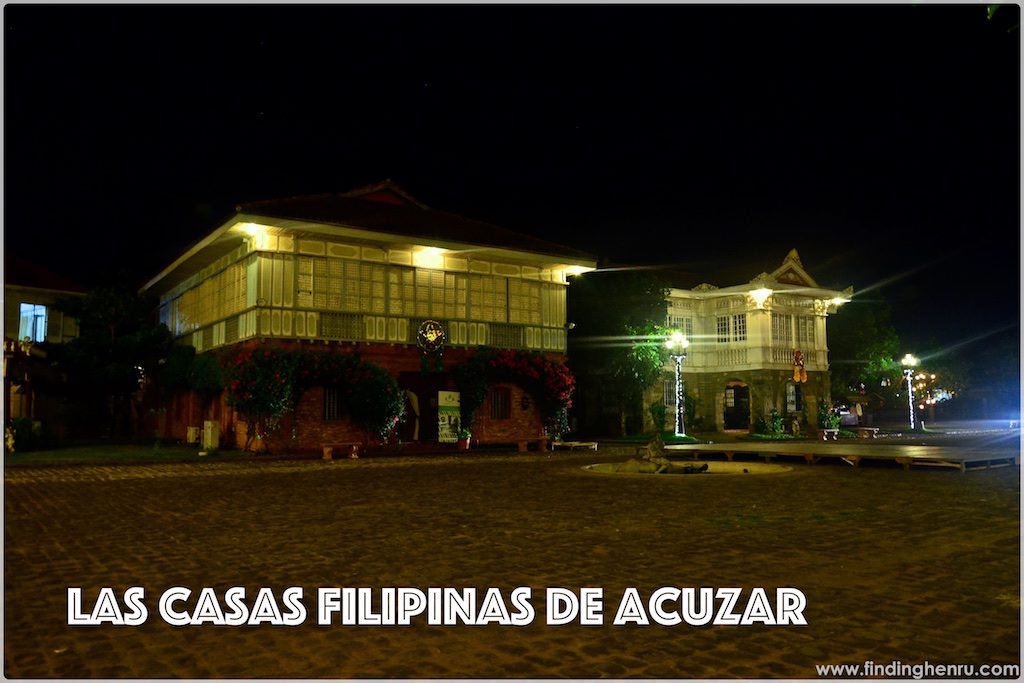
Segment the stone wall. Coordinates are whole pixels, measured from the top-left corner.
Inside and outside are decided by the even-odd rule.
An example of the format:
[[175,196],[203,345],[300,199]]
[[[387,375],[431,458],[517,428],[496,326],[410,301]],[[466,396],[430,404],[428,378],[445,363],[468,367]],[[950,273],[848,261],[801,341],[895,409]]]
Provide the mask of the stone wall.
[[[758,418],[769,413],[772,407],[785,416],[786,412],[786,384],[792,380],[792,370],[746,370],[742,371],[692,374],[684,374],[687,392],[697,400],[697,414],[703,418],[703,431],[720,431],[724,429],[724,412],[725,388],[732,382],[741,382],[750,388],[750,428],[754,427]],[[803,393],[803,407],[801,424],[805,428],[816,428],[818,401],[830,394],[830,376],[828,372],[808,372],[808,381],[801,384]],[[648,409],[651,404],[664,398],[661,382],[645,393],[645,430],[654,429]],[[668,404],[668,427],[672,425],[674,405]],[[663,379],[673,380],[674,376],[667,373]],[[687,424],[687,433],[694,430]]]

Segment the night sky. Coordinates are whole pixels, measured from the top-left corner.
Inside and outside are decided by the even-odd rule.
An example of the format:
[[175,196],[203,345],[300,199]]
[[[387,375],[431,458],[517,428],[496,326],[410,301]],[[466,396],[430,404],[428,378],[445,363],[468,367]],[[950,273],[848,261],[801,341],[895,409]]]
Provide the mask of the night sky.
[[1019,323],[1020,49],[1019,7],[1004,6],[989,20],[984,6],[548,6],[66,7],[5,5],[4,248],[92,286],[118,272],[138,286],[230,215],[235,204],[253,200],[336,191],[391,178],[425,204],[568,244],[616,264],[669,264],[713,275],[716,269],[750,262],[749,277],[773,268],[796,246],[807,269],[825,286],[851,286],[866,299],[884,299],[892,306],[900,335],[910,344],[935,339],[945,345]]

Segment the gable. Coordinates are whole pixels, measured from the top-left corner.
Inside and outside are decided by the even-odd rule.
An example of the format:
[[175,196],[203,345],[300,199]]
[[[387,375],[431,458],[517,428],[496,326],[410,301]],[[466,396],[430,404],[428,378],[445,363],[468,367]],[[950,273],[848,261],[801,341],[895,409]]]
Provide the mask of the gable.
[[814,285],[793,268],[787,268],[776,275],[775,278],[778,282],[788,284],[811,287]]
[[400,187],[389,179],[377,183],[361,187],[347,192],[341,196],[383,204],[388,204],[410,208],[427,209],[428,207],[420,202]]
[[818,285],[810,275],[804,270],[798,253],[796,249],[792,249],[787,255],[780,267],[771,273],[770,277],[780,283],[797,286],[818,288]]

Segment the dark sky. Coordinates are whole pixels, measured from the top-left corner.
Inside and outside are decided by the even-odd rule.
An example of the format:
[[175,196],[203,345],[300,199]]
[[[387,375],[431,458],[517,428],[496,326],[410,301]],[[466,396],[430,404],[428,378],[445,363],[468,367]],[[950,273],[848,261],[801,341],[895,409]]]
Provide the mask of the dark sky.
[[140,285],[244,201],[348,189],[389,177],[431,206],[543,236],[618,262],[677,264],[710,273],[729,263],[751,262],[751,277],[778,264],[792,246],[818,281],[889,301],[908,344],[934,338],[945,344],[1019,322],[1020,52],[1019,7],[1003,6],[990,21],[983,6],[544,6],[70,7],[5,5],[4,247],[92,285],[120,269]]

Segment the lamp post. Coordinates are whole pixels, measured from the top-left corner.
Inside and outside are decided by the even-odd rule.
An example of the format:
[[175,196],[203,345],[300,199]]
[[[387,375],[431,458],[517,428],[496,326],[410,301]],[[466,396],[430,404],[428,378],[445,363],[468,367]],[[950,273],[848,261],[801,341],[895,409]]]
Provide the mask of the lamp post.
[[685,429],[683,411],[683,396],[681,376],[681,366],[686,357],[686,349],[689,345],[689,341],[685,335],[677,331],[671,334],[666,341],[666,345],[675,364],[675,410],[674,433],[676,437],[685,436]]
[[913,369],[920,361],[908,352],[901,361],[904,368],[904,374],[907,382],[910,430],[915,430],[915,417],[913,387]]

